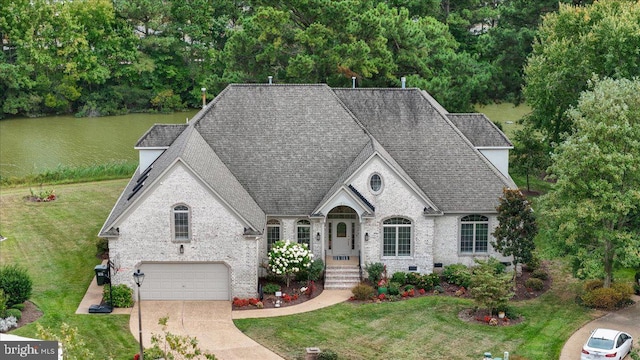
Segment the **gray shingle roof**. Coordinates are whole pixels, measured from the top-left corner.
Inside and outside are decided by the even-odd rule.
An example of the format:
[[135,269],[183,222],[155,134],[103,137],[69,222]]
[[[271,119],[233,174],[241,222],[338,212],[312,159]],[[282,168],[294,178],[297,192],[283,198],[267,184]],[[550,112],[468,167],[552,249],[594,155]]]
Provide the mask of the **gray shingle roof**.
[[514,187],[513,182],[505,177],[483,157],[451,122],[417,89],[363,89],[333,89],[337,95],[373,136],[428,196],[440,210],[447,212],[493,212],[504,187]]
[[450,113],[446,115],[456,126],[472,143],[476,147],[505,147],[512,148],[513,144],[508,139],[504,133],[491,121],[483,114],[476,113],[458,114],[452,114]]
[[141,137],[136,144],[135,147],[166,147],[170,146],[181,133],[187,128],[188,124],[155,124],[144,134]]
[[201,118],[195,118],[196,128],[266,214],[295,215],[310,214],[335,182],[368,142],[369,138],[362,128],[346,109],[327,85],[230,85],[210,104]]
[[170,146],[153,164],[144,181],[137,182],[141,174],[137,171],[113,209],[101,232],[101,236],[107,235],[114,223],[138,197],[176,161],[182,160],[255,231],[263,231],[266,215],[296,216],[309,215],[340,187],[348,177],[374,153],[380,154],[422,196],[435,206],[427,208],[429,215],[443,212],[493,212],[504,187],[516,187],[511,179],[505,177],[482,155],[452,122],[468,117],[475,121],[478,115],[450,115],[426,93],[418,89],[332,89],[325,85],[230,85],[186,125],[154,126],[138,142],[137,147]]

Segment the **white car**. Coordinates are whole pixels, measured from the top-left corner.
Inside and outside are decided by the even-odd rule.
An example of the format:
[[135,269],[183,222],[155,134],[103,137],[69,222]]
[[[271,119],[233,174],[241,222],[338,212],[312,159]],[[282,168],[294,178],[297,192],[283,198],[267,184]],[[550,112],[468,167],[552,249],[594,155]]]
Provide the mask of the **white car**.
[[581,360],[607,359],[620,360],[624,359],[630,352],[633,346],[633,337],[627,333],[615,330],[607,329],[596,329],[591,334],[585,345],[582,348]]

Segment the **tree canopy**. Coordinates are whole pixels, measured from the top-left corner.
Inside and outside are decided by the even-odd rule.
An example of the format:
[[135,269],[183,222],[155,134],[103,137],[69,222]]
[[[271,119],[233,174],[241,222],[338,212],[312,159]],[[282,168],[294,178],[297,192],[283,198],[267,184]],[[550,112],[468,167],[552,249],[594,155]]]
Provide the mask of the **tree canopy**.
[[524,93],[527,102],[534,110],[527,120],[534,128],[540,130],[550,143],[559,143],[564,135],[574,132],[572,119],[566,111],[576,105],[581,92],[587,89],[587,81],[595,74],[599,76],[617,79],[640,76],[640,63],[637,58],[640,53],[640,0],[600,0],[589,6],[581,6],[561,4],[558,12],[549,13],[545,16],[533,46],[533,51],[524,70],[526,83]]
[[[198,107],[201,87],[207,87],[209,95],[214,95],[231,82],[266,82],[269,75],[281,83],[327,83],[332,86],[350,86],[353,76],[362,87],[394,87],[400,85],[400,77],[407,77],[408,85],[426,89],[450,111],[471,111],[474,103],[518,98],[522,81],[520,73],[541,14],[557,9],[557,2],[532,2],[520,0],[485,1],[413,0],[285,0],[281,1],[191,0],[182,1],[120,0],[69,0],[2,1],[0,16],[0,36],[3,46],[0,56],[0,116],[36,116],[59,113],[74,113],[79,116],[95,116],[150,110],[168,111],[185,107]],[[511,36],[522,31],[528,36]]]
[[622,266],[632,267],[640,265],[640,231],[637,226],[640,215],[640,124],[640,80],[616,79],[607,78],[600,80],[596,78],[588,82],[589,90],[581,95],[577,105],[567,113],[576,130],[560,145],[552,159],[551,173],[557,180],[553,190],[545,196],[542,203],[547,232],[564,252],[572,257],[576,275],[589,278],[604,277],[606,288],[611,284],[614,268]]

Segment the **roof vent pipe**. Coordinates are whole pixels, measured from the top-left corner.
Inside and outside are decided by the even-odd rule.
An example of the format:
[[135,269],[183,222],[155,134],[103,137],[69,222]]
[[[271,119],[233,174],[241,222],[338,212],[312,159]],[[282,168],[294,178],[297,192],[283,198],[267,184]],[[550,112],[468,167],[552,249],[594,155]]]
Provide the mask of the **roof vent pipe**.
[[272,84],[273,76],[268,76],[268,84],[270,85]]
[[406,77],[401,77],[401,85],[402,89],[405,89],[406,87]]
[[356,86],[356,78],[354,75],[352,78],[352,88],[354,88],[355,90]]

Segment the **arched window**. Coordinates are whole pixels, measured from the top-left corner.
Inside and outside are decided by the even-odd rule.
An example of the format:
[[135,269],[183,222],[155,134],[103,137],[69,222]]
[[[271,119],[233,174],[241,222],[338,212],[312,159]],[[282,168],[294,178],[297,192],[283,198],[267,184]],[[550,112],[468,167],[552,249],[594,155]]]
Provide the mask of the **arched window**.
[[465,254],[486,253],[488,252],[488,219],[486,216],[473,214],[463,217],[460,221],[460,252]]
[[310,249],[311,231],[311,224],[309,220],[299,220],[296,224],[297,229],[296,234],[297,232],[297,242],[301,244],[306,244]]
[[177,205],[173,207],[173,217],[174,227],[173,225],[174,239],[176,241],[188,241],[191,239],[190,222],[190,209],[185,205]]
[[271,251],[270,250],[273,244],[281,239],[281,226],[280,221],[275,219],[271,219],[267,221],[267,251]]
[[383,256],[392,256],[396,257],[403,256],[411,256],[412,251],[411,247],[412,241],[412,224],[411,220],[405,218],[398,217],[394,218],[389,218],[383,222]]

